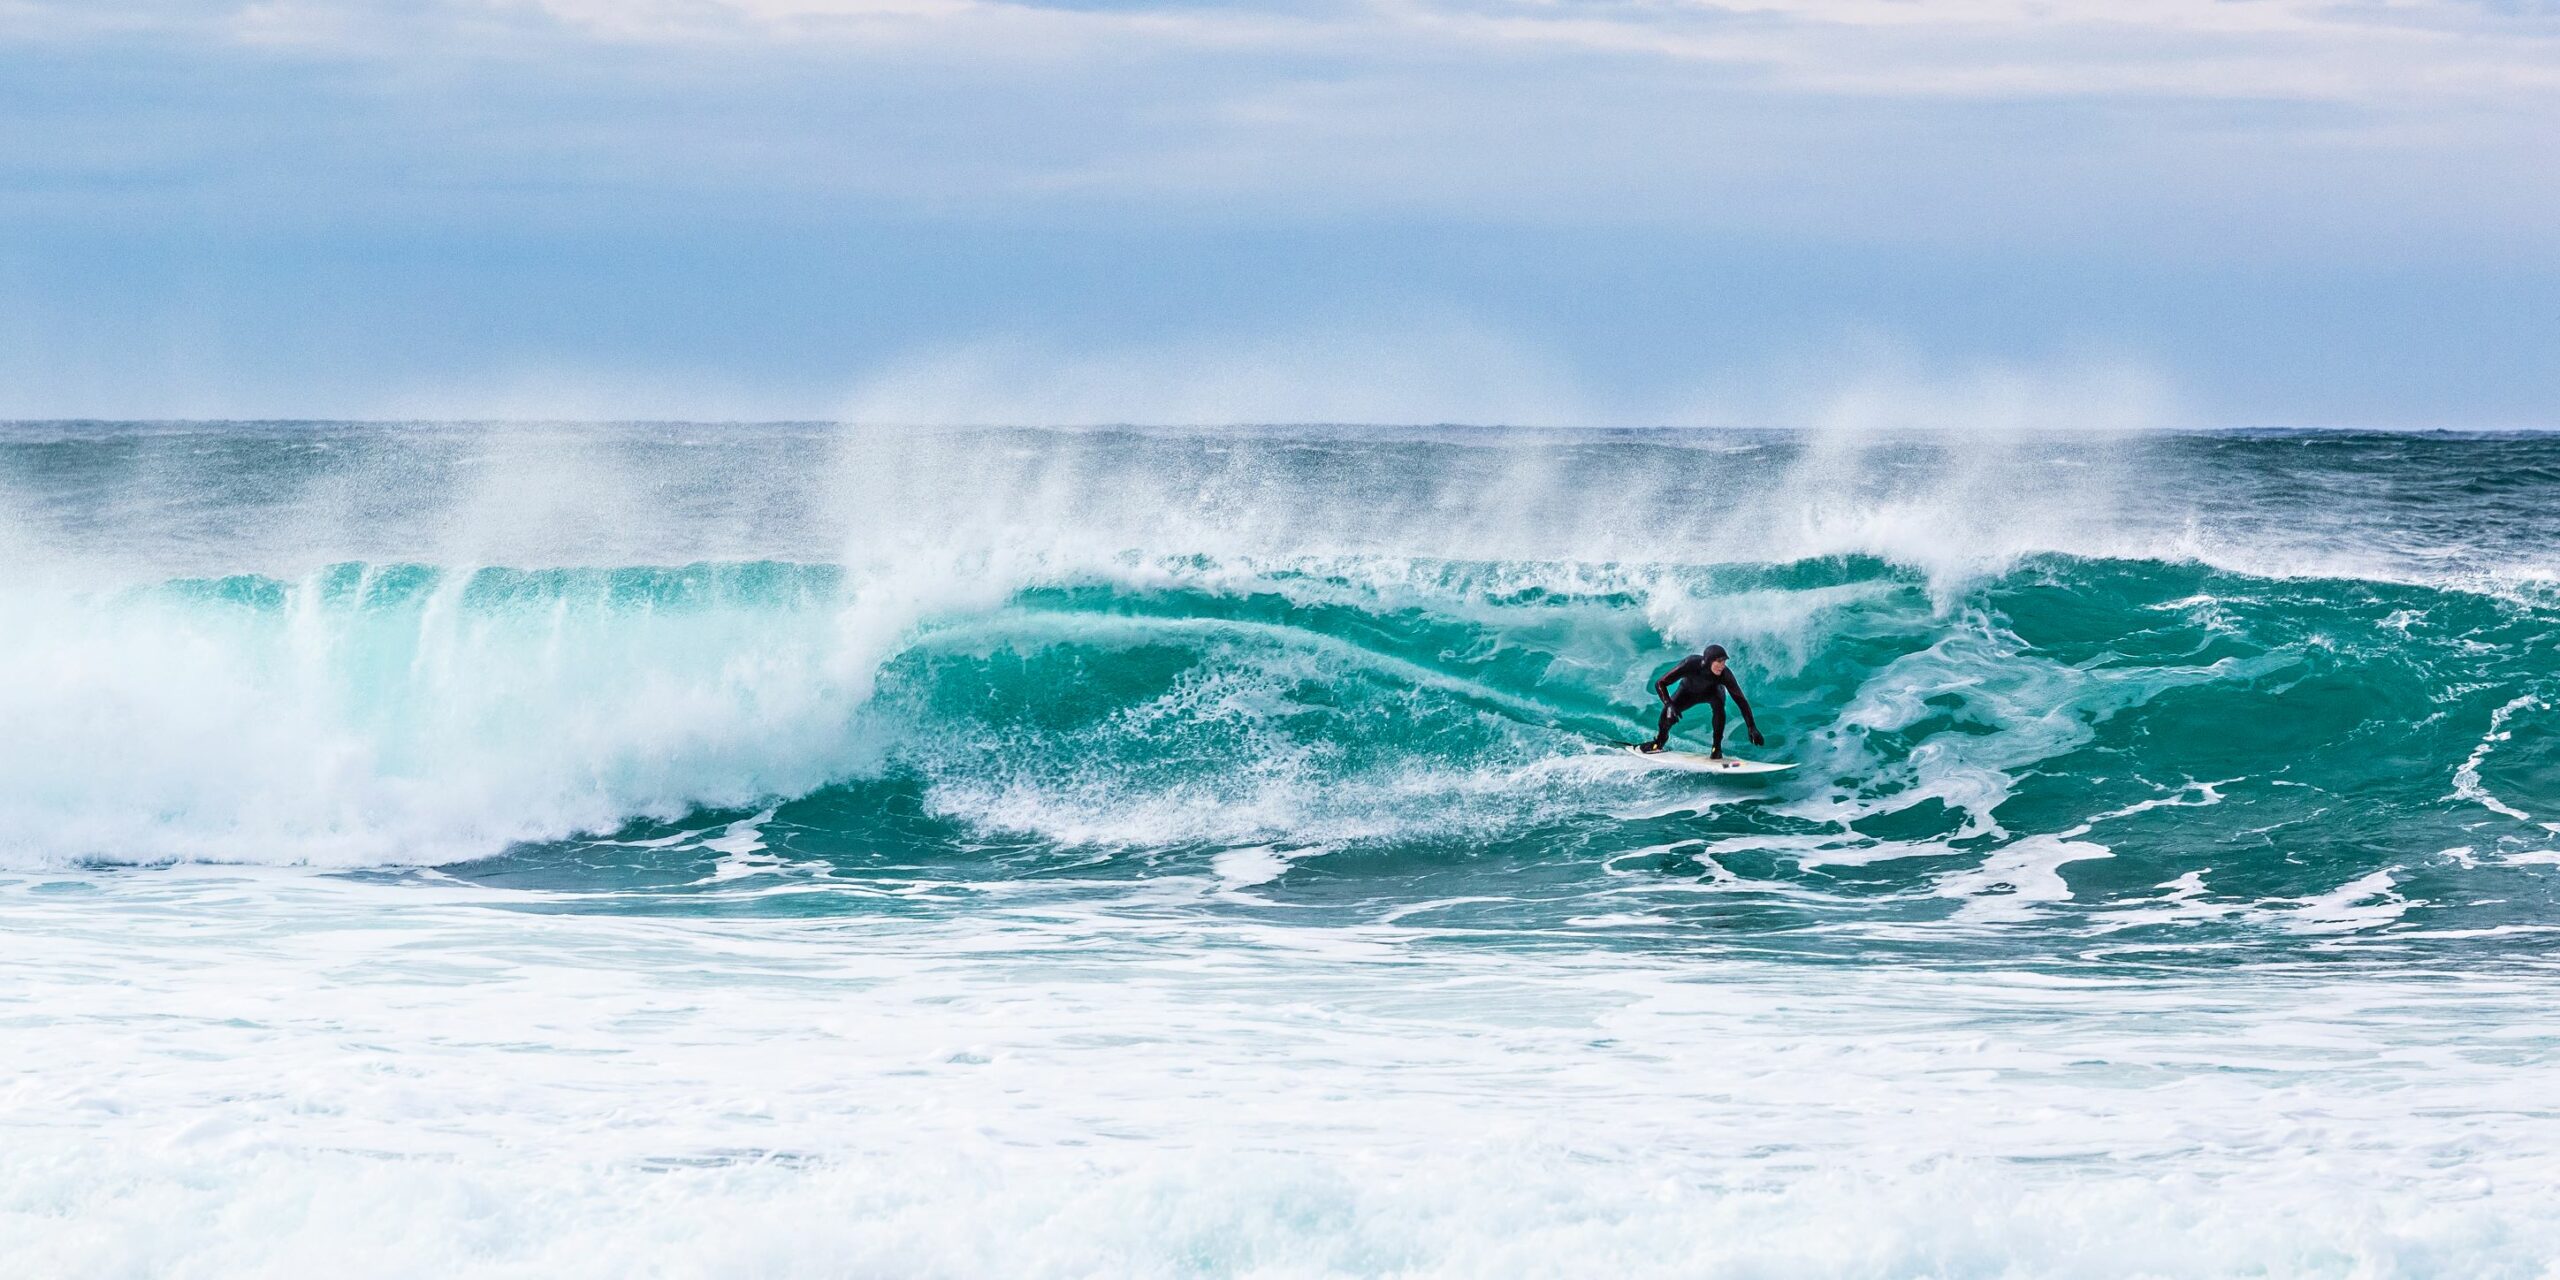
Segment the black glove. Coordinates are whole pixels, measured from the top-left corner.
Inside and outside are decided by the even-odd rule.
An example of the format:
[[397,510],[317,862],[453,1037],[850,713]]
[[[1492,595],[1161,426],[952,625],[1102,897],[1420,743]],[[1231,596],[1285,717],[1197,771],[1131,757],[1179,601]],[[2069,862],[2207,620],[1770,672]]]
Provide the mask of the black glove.
[[1761,733],[1756,728],[1752,728],[1747,731],[1751,745],[1757,747],[1765,745],[1765,741]]

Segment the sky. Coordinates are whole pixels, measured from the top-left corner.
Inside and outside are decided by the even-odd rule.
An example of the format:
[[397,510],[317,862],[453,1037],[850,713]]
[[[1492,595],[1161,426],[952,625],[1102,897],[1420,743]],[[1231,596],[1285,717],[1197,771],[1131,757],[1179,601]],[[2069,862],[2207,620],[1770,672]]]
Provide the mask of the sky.
[[0,0],[0,417],[807,418],[889,422],[1451,422],[1531,424],[2560,427],[2560,0],[1348,0],[1013,3],[949,0]]

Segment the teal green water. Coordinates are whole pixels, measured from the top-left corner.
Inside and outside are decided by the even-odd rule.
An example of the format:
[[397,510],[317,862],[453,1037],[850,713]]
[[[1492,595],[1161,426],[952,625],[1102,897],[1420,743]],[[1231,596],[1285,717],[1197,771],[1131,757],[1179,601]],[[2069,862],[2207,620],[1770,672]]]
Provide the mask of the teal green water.
[[[823,485],[806,463],[818,437],[788,431],[688,442],[636,429],[619,438],[611,519],[505,488],[498,502],[379,481],[520,465],[471,434],[375,437],[354,429],[243,428],[227,433],[33,433],[12,454],[15,489],[64,546],[115,517],[133,551],[115,583],[66,572],[14,588],[50,639],[21,641],[19,708],[56,727],[18,734],[7,835],[17,861],[303,861],[561,890],[611,911],[809,914],[954,910],[985,894],[1126,892],[1153,879],[1214,882],[1201,911],[1400,926],[1532,945],[1715,946],[1812,956],[1900,952],[2203,960],[2230,952],[2533,948],[2554,914],[2560,663],[2544,571],[2560,447],[2537,438],[2219,437],[2008,443],[1988,456],[1938,443],[1715,438],[970,436],[854,452]],[[1653,674],[1708,640],[1727,644],[1787,776],[1749,785],[1648,768],[1606,748],[1649,727]],[[604,562],[550,567],[373,557],[280,572],[190,572],[206,559],[278,560],[272,529],[327,499],[339,544],[424,547],[471,527]],[[840,554],[726,557],[658,567],[614,560],[685,542]],[[629,482],[676,463],[728,487]],[[598,444],[559,446],[593,484]],[[916,521],[877,513],[892,491]]]
[[[1681,645],[1644,622],[1644,593],[1595,581],[1559,589],[1548,566],[1404,565],[1399,599],[1339,575],[1279,571],[1213,590],[1086,585],[1023,590],[986,615],[929,626],[884,666],[853,737],[876,756],[853,775],[778,806],[760,833],[775,854],[847,876],[995,879],[1202,873],[1235,848],[1271,846],[1288,867],[1239,901],[1448,927],[1671,943],[1692,931],[1816,950],[1928,944],[1932,928],[2063,931],[2034,945],[2135,952],[2350,940],[2404,945],[2553,920],[2552,833],[2521,813],[2552,812],[2560,761],[2545,724],[2559,661],[2547,612],[2476,594],[2335,580],[2269,581],[2174,565],[2040,557],[1936,605],[1923,583],[1871,559],[1836,559],[1678,574],[1679,588],[1703,599],[1760,598],[1789,625],[1742,647],[1741,669],[1771,734],[1765,756],[1803,765],[1785,779],[1746,785],[1631,767],[1596,744],[1643,728],[1646,682]],[[594,845],[521,849],[463,874],[568,885],[702,884],[717,856],[700,846],[596,864]],[[773,602],[823,599],[826,573],[759,566],[717,586],[677,574],[597,584],[662,606],[739,591]],[[1667,894],[1626,920],[1628,875],[1716,885],[1714,895]]]

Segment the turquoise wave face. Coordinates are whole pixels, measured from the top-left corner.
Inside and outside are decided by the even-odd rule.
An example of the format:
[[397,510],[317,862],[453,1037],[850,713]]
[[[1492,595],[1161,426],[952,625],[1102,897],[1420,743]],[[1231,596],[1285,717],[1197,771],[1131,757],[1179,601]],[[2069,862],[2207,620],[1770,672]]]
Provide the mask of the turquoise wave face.
[[[2042,557],[1943,601],[1922,580],[1870,559],[1640,574],[1489,565],[1400,566],[1394,574],[1278,571],[1215,590],[1099,587],[1023,592],[1004,611],[931,635],[887,665],[873,709],[887,756],[883,776],[775,816],[773,839],[836,862],[844,815],[876,808],[940,822],[904,840],[908,870],[953,844],[989,849],[988,874],[1062,874],[1057,858],[1094,875],[1126,875],[1131,854],[1159,873],[1223,874],[1265,901],[1454,929],[1498,927],[1674,941],[1724,926],[1799,947],[1943,946],[1954,933],[2060,929],[2054,944],[2125,952],[2532,936],[2551,915],[2552,812],[2560,766],[2545,734],[2559,666],[2546,609],[2478,594],[2340,581],[2272,581],[2179,566]],[[1702,618],[1730,643],[1771,739],[1765,755],[1802,762],[1796,774],[1747,787],[1637,767],[1599,744],[1646,727],[1648,680],[1680,646],[1648,618]]]
[[[249,574],[50,599],[44,626],[16,640],[13,739],[7,838],[17,861],[214,859],[427,867],[624,909],[779,912],[896,911],[987,896],[1183,888],[1223,911],[1389,922],[1428,932],[1820,953],[2034,944],[2068,954],[2199,957],[2266,945],[2306,950],[2534,945],[2552,914],[2560,760],[2549,735],[2560,679],[2551,606],[2530,596],[2344,579],[2254,577],[2188,564],[2039,555],[1959,586],[1860,555],[1711,567],[1353,557],[1130,557],[1003,586],[791,562],[537,571],[342,564],[291,581]],[[1785,776],[1747,785],[1652,768],[1607,745],[1650,729],[1652,676],[1706,637],[1728,645]]]

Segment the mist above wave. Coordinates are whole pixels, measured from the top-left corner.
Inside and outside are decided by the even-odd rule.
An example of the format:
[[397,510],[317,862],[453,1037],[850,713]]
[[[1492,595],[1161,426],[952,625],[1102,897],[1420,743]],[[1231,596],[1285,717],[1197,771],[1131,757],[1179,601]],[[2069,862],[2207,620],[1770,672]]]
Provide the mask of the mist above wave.
[[1614,563],[1745,563],[1869,553],[1927,572],[1943,589],[2036,552],[2203,562],[2267,576],[2332,575],[2440,582],[2548,580],[2560,492],[2560,444],[2533,438],[1719,431],[1559,432],[1273,428],[1208,431],[897,430],[816,425],[109,425],[13,428],[0,438],[0,542],[16,577],[141,581],[247,571],[289,577],[342,561],[538,567],[767,559],[847,564],[944,577],[978,568],[1054,571],[1129,553],[1236,557],[1341,554]]

